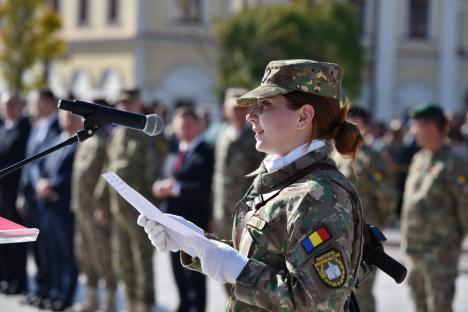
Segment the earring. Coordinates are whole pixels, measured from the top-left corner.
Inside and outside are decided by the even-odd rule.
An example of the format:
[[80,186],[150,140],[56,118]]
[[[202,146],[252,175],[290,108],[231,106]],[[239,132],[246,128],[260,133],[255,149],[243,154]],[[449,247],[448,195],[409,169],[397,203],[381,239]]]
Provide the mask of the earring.
[[299,123],[298,127],[301,128],[303,127],[303,123]]

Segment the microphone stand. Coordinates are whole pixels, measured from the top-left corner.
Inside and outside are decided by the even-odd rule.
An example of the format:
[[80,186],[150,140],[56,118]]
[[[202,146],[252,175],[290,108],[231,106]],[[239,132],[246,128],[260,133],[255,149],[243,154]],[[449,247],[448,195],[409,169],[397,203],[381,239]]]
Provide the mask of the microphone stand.
[[87,139],[94,135],[98,130],[104,126],[103,124],[93,121],[92,118],[86,118],[84,121],[84,129],[80,130],[73,136],[64,141],[32,156],[14,164],[0,170],[0,179],[6,175],[14,171],[35,160],[45,156],[51,153],[68,145],[71,145],[78,142],[82,142]]

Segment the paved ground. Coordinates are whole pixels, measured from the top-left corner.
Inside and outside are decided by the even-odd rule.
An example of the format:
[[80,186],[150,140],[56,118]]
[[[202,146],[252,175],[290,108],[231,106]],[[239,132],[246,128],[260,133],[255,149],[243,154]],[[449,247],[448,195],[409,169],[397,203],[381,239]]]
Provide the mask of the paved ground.
[[[399,286],[389,277],[379,272],[377,276],[375,292],[377,299],[378,311],[386,312],[403,311],[413,312],[406,282]],[[156,289],[158,306],[154,308],[153,312],[166,312],[175,311],[178,304],[177,293],[173,279],[168,255],[157,254],[155,257],[156,277]],[[463,272],[457,280],[457,292],[454,305],[454,311],[459,312],[468,311],[468,301],[465,296],[468,292],[468,272],[464,269],[468,267],[468,259],[466,251],[460,266]],[[208,288],[209,295],[207,312],[216,312],[223,311],[226,296],[222,287],[213,281],[209,281]],[[29,307],[19,305],[19,297],[7,297],[0,294],[0,311],[5,312],[36,312],[39,310]],[[388,253],[401,260],[401,253],[399,252],[398,245],[399,236],[397,232],[386,232],[389,239],[389,243],[386,249]],[[123,312],[125,305],[122,295],[122,288],[119,289],[118,305]],[[83,297],[83,290],[81,286],[77,294],[77,302]],[[31,273],[35,270],[32,265],[28,268]],[[80,278],[81,285],[84,281]]]

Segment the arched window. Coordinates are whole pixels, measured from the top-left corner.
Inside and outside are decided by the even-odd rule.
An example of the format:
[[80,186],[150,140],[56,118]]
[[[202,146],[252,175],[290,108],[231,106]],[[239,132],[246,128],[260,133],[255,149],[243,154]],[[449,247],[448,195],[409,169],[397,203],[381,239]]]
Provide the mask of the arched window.
[[107,69],[103,74],[100,81],[99,88],[100,94],[106,98],[114,100],[117,98],[119,92],[123,86],[123,81],[122,77],[118,71],[114,69]]
[[408,34],[410,38],[420,39],[424,39],[428,37],[429,21],[429,0],[410,0],[409,7],[409,32]]
[[70,85],[69,92],[73,94],[78,98],[84,99],[88,99],[92,98],[93,94],[93,89],[91,80],[89,76],[86,71],[79,69],[73,73]]

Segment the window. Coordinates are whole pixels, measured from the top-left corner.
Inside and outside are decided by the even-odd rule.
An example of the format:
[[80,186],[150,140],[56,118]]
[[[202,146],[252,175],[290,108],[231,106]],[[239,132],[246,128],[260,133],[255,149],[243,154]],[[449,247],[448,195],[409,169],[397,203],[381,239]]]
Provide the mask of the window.
[[175,11],[174,22],[182,24],[196,24],[202,22],[202,0],[174,0],[175,4]]
[[410,0],[409,15],[409,38],[424,39],[428,37],[429,19],[429,5],[428,0]]
[[79,0],[78,3],[78,25],[82,26],[88,24],[89,14],[88,0]]
[[49,4],[50,8],[56,12],[58,12],[60,9],[60,1],[58,0],[49,0]]
[[119,19],[120,3],[120,1],[116,0],[108,0],[107,16],[107,20],[109,24],[114,24],[118,23]]

